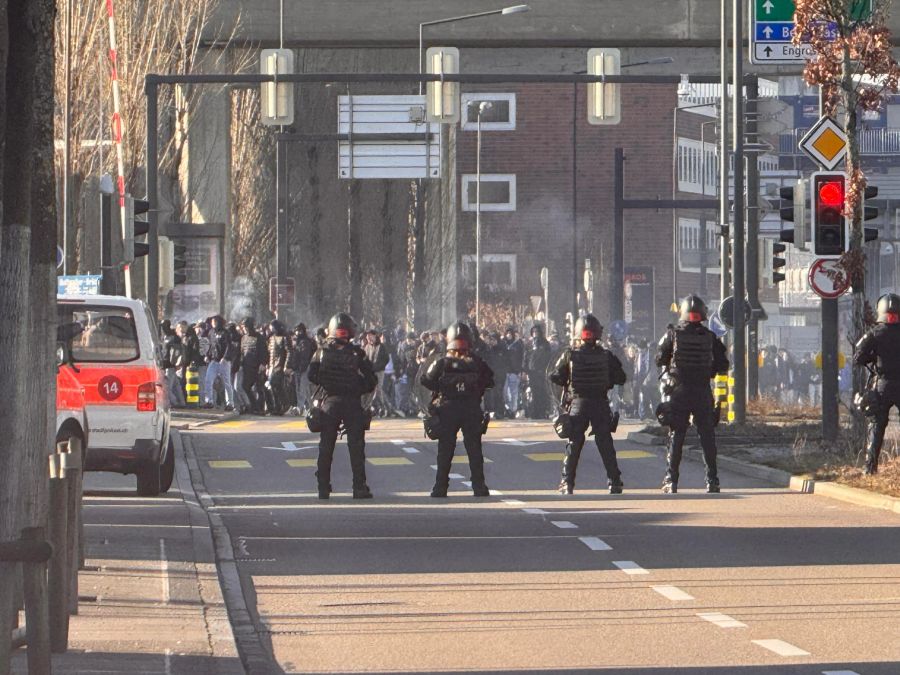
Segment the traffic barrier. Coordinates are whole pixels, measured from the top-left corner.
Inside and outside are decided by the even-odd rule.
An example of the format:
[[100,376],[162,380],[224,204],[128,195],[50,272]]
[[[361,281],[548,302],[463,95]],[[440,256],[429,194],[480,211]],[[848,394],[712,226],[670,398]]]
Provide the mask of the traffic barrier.
[[727,420],[729,423],[733,423],[735,419],[734,405],[735,399],[734,392],[735,380],[732,374],[727,377],[727,387],[728,391],[727,396],[728,409]]
[[185,381],[186,395],[186,402],[188,406],[195,407],[199,405],[199,392],[200,388],[199,381],[199,372],[197,368],[193,367],[188,367],[186,371]]

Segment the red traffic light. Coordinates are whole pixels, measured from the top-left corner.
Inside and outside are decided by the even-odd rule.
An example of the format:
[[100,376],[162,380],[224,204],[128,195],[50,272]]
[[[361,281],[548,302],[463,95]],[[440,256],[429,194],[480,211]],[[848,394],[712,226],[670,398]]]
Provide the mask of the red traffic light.
[[819,204],[823,206],[829,206],[831,207],[842,206],[844,202],[844,185],[843,181],[829,181],[821,184],[819,188]]

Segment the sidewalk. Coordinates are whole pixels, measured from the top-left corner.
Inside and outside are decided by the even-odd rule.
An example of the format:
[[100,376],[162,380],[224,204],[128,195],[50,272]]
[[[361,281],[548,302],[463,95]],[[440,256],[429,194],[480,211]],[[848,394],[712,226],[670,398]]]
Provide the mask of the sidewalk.
[[[84,507],[87,569],[80,572],[80,614],[71,618],[69,652],[53,657],[54,672],[72,674],[120,673],[139,674],[232,674],[243,673],[219,585],[208,519],[195,500],[181,446],[176,440],[176,477],[171,491],[164,497],[153,499],[135,497],[134,477],[92,473],[86,478]],[[14,659],[13,673],[26,673],[24,653],[21,649]]]

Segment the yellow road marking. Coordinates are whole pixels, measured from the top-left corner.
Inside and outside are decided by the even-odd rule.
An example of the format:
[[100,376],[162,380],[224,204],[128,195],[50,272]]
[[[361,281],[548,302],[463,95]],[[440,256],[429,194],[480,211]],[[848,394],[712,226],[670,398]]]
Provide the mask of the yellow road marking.
[[207,462],[211,468],[224,469],[229,469],[252,468],[252,465],[247,460],[211,460]]
[[250,421],[227,421],[214,425],[214,426],[218,428],[241,428],[249,426],[254,423]]
[[539,462],[546,461],[560,461],[564,458],[564,453],[558,453],[545,452],[541,453],[527,453],[525,456],[531,460]]
[[[459,463],[468,464],[468,456],[465,454],[457,454],[459,455],[454,455],[453,459],[453,463]],[[484,463],[492,463],[494,462],[490,459],[486,457],[484,459]]]
[[376,457],[374,458],[367,458],[369,463],[375,466],[388,466],[411,465],[414,463],[405,457]]
[[653,453],[640,450],[624,450],[622,451],[617,451],[616,455],[618,459],[638,459],[652,457],[657,456]]
[[317,460],[315,459],[303,458],[305,459],[290,459],[286,460],[287,464],[291,467],[297,468],[312,467],[317,467]]
[[279,429],[302,430],[307,430],[307,425],[305,421],[294,421],[280,424],[276,427]]

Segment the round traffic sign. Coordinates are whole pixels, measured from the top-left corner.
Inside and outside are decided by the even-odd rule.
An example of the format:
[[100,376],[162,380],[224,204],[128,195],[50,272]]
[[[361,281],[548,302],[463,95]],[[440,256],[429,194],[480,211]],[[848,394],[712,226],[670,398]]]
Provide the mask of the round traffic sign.
[[[718,314],[720,320],[727,328],[732,329],[734,326],[734,296],[727,296],[722,302],[719,307]],[[749,302],[745,299],[743,304],[744,306],[744,319],[745,325],[751,319],[752,310]]]
[[623,320],[614,320],[610,326],[610,335],[617,341],[621,341],[625,339],[628,334],[628,323]]
[[823,299],[837,299],[851,287],[849,278],[838,265],[838,261],[834,259],[817,259],[810,267],[808,275],[808,281],[811,289]]
[[62,267],[64,259],[64,252],[62,248],[58,245],[56,251],[57,249],[57,268]]

